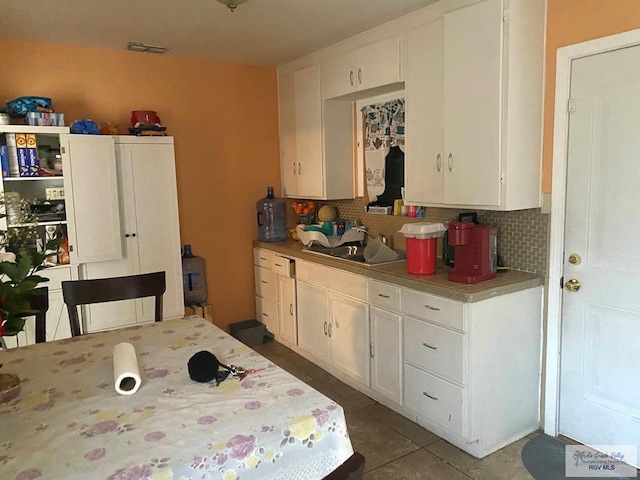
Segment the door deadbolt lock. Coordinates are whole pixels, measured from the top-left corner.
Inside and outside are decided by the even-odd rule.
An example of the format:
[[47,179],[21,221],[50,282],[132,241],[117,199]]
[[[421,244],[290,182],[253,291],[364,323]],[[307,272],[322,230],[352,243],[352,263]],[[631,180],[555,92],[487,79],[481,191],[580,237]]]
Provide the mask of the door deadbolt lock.
[[564,287],[568,292],[572,292],[574,293],[579,291],[581,287],[581,283],[576,279],[571,279],[565,283]]
[[581,264],[581,257],[579,254],[573,253],[569,256],[568,261],[571,265],[577,266]]

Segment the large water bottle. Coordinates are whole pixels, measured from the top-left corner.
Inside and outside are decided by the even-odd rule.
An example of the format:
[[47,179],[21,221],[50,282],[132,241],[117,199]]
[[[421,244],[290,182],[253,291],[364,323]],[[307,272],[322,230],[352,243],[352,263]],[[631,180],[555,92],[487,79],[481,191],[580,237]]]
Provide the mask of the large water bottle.
[[206,303],[207,293],[205,265],[205,259],[193,255],[191,249],[191,245],[185,245],[182,260],[183,281],[184,301],[185,306],[198,305]]
[[259,200],[256,205],[257,209],[258,239],[265,242],[272,242],[286,240],[287,236],[286,231],[286,201],[275,197],[273,193],[273,187],[268,187],[266,197]]

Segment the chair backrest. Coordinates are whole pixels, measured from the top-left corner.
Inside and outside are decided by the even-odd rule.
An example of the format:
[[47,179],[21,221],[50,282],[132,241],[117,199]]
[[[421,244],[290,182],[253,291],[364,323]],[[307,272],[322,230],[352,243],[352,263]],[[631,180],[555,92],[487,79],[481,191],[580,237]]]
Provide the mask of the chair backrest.
[[49,307],[49,302],[48,287],[40,287],[35,294],[29,295],[30,306],[32,310],[37,310],[35,317],[35,343],[41,343],[46,342],[46,314]]
[[72,336],[77,336],[81,335],[80,323],[77,306],[82,305],[134,299],[155,296],[155,322],[162,321],[162,297],[166,289],[166,276],[164,271],[152,273],[119,277],[90,280],[68,281],[62,282],[63,297],[68,310]]

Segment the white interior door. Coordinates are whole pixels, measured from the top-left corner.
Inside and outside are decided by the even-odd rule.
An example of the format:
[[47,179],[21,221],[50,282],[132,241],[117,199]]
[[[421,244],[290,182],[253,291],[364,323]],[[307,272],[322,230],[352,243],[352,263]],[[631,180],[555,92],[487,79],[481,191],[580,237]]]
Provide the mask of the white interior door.
[[640,170],[638,163],[640,148],[640,46],[573,60],[571,72],[571,94],[575,107],[569,118],[569,131],[565,233],[564,283],[574,279],[582,285],[577,292],[563,292],[559,433],[589,445],[640,444],[640,262],[638,208],[640,204]]

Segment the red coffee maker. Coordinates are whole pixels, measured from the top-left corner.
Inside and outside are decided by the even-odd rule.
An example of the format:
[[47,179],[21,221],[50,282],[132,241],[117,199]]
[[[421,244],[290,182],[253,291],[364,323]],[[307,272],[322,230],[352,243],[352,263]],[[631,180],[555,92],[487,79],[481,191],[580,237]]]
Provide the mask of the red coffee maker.
[[448,229],[448,245],[455,247],[455,262],[454,271],[448,274],[448,280],[468,284],[476,283],[494,278],[497,270],[497,226],[483,226],[468,222],[451,222]]

